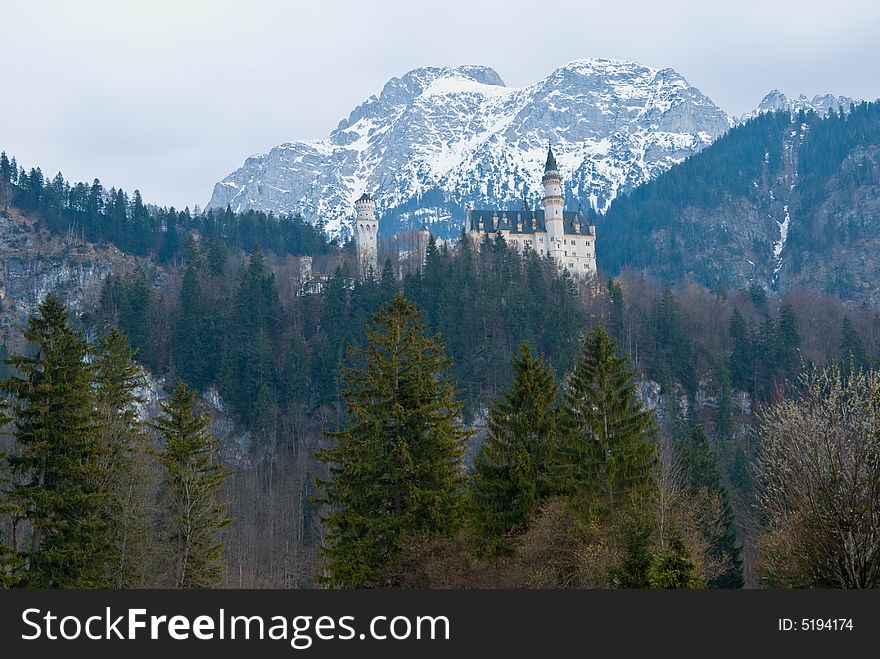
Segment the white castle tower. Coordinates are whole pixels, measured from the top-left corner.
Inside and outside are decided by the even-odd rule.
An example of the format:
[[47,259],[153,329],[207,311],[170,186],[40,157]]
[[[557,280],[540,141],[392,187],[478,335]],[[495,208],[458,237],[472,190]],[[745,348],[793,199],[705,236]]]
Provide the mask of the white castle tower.
[[544,187],[544,196],[542,203],[548,240],[548,251],[558,262],[563,263],[563,238],[565,234],[564,225],[564,199],[562,195],[562,183],[552,148],[548,146],[548,153],[542,180]]
[[371,269],[374,276],[379,277],[377,252],[378,238],[378,221],[375,216],[376,204],[372,197],[366,192],[355,202],[356,216],[355,235],[358,269],[358,274],[362,279],[369,274]]

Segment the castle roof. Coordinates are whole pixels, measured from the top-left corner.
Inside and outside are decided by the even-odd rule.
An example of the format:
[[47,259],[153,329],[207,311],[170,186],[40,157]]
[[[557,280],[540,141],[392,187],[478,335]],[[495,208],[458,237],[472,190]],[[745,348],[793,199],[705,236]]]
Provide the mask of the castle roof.
[[[515,235],[523,234],[546,233],[546,228],[544,211],[540,209],[529,211],[525,210],[503,211],[494,209],[470,210],[470,223],[469,230],[485,233],[493,233],[497,230],[505,230]],[[582,213],[575,211],[563,211],[563,232],[567,235],[577,234],[576,227],[580,228],[579,235],[592,235],[592,229]],[[497,216],[498,220],[498,225],[496,230],[493,218]],[[480,220],[482,220],[482,232],[480,228]],[[518,228],[521,223],[522,229]]]
[[372,197],[368,192],[364,192],[360,198],[356,201],[356,203],[360,202],[369,201],[373,201]]
[[552,147],[548,145],[548,151],[547,158],[545,166],[545,173],[552,171],[558,171],[558,169],[555,157],[552,151]]

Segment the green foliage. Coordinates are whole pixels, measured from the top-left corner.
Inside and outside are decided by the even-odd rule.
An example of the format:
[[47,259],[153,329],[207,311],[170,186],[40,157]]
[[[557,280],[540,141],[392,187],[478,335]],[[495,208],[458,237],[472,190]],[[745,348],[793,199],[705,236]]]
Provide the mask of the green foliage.
[[57,234],[72,234],[94,243],[109,242],[126,252],[142,256],[150,256],[163,263],[168,263],[181,257],[187,237],[197,231],[209,246],[209,266],[216,271],[223,266],[225,245],[249,252],[256,248],[270,250],[279,255],[298,254],[323,254],[330,250],[321,225],[314,226],[297,215],[276,217],[271,213],[250,210],[242,213],[233,213],[229,207],[222,211],[214,209],[195,215],[188,209],[146,207],[139,191],[135,190],[131,198],[121,189],[106,190],[96,178],[91,184],[66,182],[60,173],[49,182],[38,167],[21,176],[13,176],[11,162],[4,168],[0,157],[0,170],[8,170],[8,175],[0,175],[0,185],[11,185],[13,204],[26,214],[37,214],[42,226]]
[[130,588],[154,584],[150,571],[155,543],[153,532],[155,512],[152,500],[155,492],[154,473],[151,467],[149,440],[145,426],[139,419],[135,406],[144,402],[136,392],[144,383],[141,368],[133,363],[134,354],[125,335],[119,329],[112,329],[100,339],[95,366],[96,407],[100,423],[97,435],[103,446],[102,473],[108,497],[104,514],[109,528],[111,547],[108,558],[109,578],[113,587]]
[[[880,184],[880,170],[873,154],[880,143],[880,102],[858,104],[845,113],[830,113],[824,117],[812,112],[793,115],[787,111],[764,113],[728,131],[705,149],[653,180],[614,200],[603,220],[597,238],[597,256],[600,268],[615,275],[626,267],[647,270],[670,284],[690,277],[711,288],[730,275],[719,267],[720,260],[704,257],[736,241],[726,234],[737,229],[714,225],[719,214],[731,214],[734,220],[741,207],[762,207],[766,202],[767,187],[775,184],[796,155],[797,192],[789,202],[792,217],[797,217],[788,234],[785,247],[787,272],[798,273],[802,264],[814,261],[825,263],[836,242],[849,245],[876,238],[876,226],[869,213],[844,213],[837,210],[848,199],[865,197]],[[829,291],[845,298],[860,295],[859,284],[847,277],[828,280]],[[755,305],[762,314],[763,294],[755,286]],[[754,248],[768,254],[772,245],[763,241]],[[715,228],[706,232],[706,222],[711,220]]]
[[174,366],[180,378],[200,390],[217,379],[219,367],[214,348],[220,341],[217,310],[211,305],[205,292],[201,277],[202,267],[201,255],[197,251],[192,253],[185,269],[173,322],[172,340],[174,348],[173,354]]
[[647,572],[647,578],[648,586],[653,589],[699,589],[704,587],[704,583],[697,573],[696,568],[682,540],[675,537],[671,540],[669,548],[659,550],[652,555],[652,560]]
[[658,547],[653,545],[651,527],[642,519],[634,518],[623,523],[624,550],[621,562],[610,569],[610,576],[614,587],[624,589],[703,589],[706,585],[697,572],[697,568],[681,538],[674,534],[666,547]]
[[654,338],[657,346],[656,355],[653,361],[654,378],[659,382],[678,382],[690,393],[696,388],[692,363],[692,349],[682,319],[682,312],[672,291],[667,289],[653,308]]
[[137,268],[118,276],[110,276],[105,280],[100,301],[100,319],[103,327],[118,327],[127,337],[137,351],[138,361],[157,372],[160,367],[158,331],[158,318],[155,295],[147,274],[143,269]]
[[240,273],[234,301],[234,310],[227,323],[228,339],[228,351],[225,357],[226,371],[223,375],[221,392],[241,421],[250,427],[259,422],[261,416],[256,404],[261,392],[274,398],[277,388],[278,366],[275,360],[275,346],[280,345],[280,303],[274,277],[266,268],[261,251],[257,249],[251,255],[246,266]]
[[768,313],[761,320],[749,319],[736,307],[731,317],[729,332],[732,344],[729,362],[730,379],[734,388],[748,391],[757,402],[770,402],[778,388],[786,386],[797,378],[802,366],[800,351],[800,337],[797,317],[791,304],[781,304],[776,317]]
[[511,360],[514,371],[513,383],[504,396],[495,400],[490,411],[487,436],[476,460],[472,484],[472,495],[475,524],[485,538],[489,553],[504,551],[507,547],[505,540],[508,534],[522,530],[548,491],[548,461],[556,427],[556,403],[558,389],[552,369],[533,354],[530,346],[524,342]]
[[19,552],[22,560],[21,584],[33,588],[96,588],[109,586],[104,568],[111,552],[110,535],[105,515],[108,493],[101,467],[107,449],[97,439],[96,399],[92,388],[93,372],[87,361],[88,345],[70,325],[65,307],[50,294],[29,320],[25,338],[35,346],[34,356],[16,356],[7,360],[17,373],[0,384],[4,393],[13,397],[12,411],[15,422],[14,438],[18,450],[5,456],[11,477],[8,487],[8,500],[30,528],[30,547]]
[[[749,197],[754,182],[781,169],[783,162],[783,137],[791,128],[791,118],[788,112],[762,114],[743,125],[733,128],[707,148],[655,179],[616,199],[607,212],[597,237],[597,255],[600,267],[616,274],[626,265],[637,269],[650,267],[653,272],[670,282],[681,280],[689,273],[708,286],[716,285],[718,277],[711,263],[693,262],[691,252],[703,243],[705,231],[691,223],[692,209],[714,209],[731,196]],[[666,237],[656,241],[651,234],[656,231]]]
[[720,387],[716,416],[716,428],[719,439],[724,440],[730,440],[733,430],[733,411],[732,392],[730,371],[726,364],[722,363],[717,370],[717,379]]
[[523,341],[527,341],[550,362],[562,368],[568,368],[576,355],[579,332],[579,318],[576,305],[577,291],[571,276],[560,272],[552,259],[541,257],[533,249],[523,253],[507,247],[503,240],[484,241],[476,250],[468,237],[462,237],[453,250],[445,246],[431,251],[427,257],[424,271],[410,274],[404,281],[404,291],[419,307],[426,309],[426,328],[443,336],[453,363],[453,374],[463,388],[466,415],[470,415],[508,386],[514,376],[509,359]]
[[437,337],[424,336],[421,313],[400,293],[376,314],[372,327],[367,330],[367,349],[352,349],[350,358],[360,366],[343,368],[342,379],[348,418],[342,430],[329,434],[335,445],[319,452],[319,459],[329,465],[329,480],[320,483],[324,493],[319,502],[330,506],[323,519],[326,530],[324,552],[326,581],[339,587],[392,586],[392,567],[405,535],[422,534],[430,536],[450,532],[459,521],[463,489],[462,465],[463,443],[469,433],[457,425],[461,407],[455,400],[455,388],[448,375],[449,362]]
[[628,367],[626,358],[617,354],[615,341],[601,325],[597,325],[585,339],[564,393],[560,424],[561,430],[553,462],[554,478],[560,491],[575,497],[590,511],[607,511],[627,501],[630,495],[644,491],[650,486],[656,446],[653,441],[655,430],[653,413],[642,409],[637,397],[632,370]]
[[617,588],[626,589],[645,589],[650,587],[649,578],[649,572],[652,566],[653,557],[652,553],[651,530],[647,524],[633,521],[623,527],[624,543],[624,553],[619,565],[612,567],[610,574],[612,582]]
[[737,537],[734,515],[728,491],[723,483],[717,457],[711,449],[708,437],[701,426],[695,425],[682,437],[678,438],[676,445],[677,459],[683,471],[688,492],[692,496],[699,496],[703,492],[720,497],[723,521],[719,532],[712,537],[707,538],[710,544],[710,556],[721,563],[728,566],[724,572],[710,581],[708,587],[725,588],[741,588],[743,584],[741,565],[740,546]]
[[209,419],[195,411],[195,392],[179,382],[169,400],[161,405],[162,415],[155,420],[154,427],[163,437],[165,444],[158,457],[163,469],[163,497],[167,504],[168,515],[167,538],[169,549],[168,563],[171,585],[177,588],[210,588],[218,585],[223,575],[224,567],[222,560],[223,546],[219,534],[231,521],[227,514],[227,505],[218,500],[221,488],[228,474],[226,469],[216,461],[217,442],[206,429]]

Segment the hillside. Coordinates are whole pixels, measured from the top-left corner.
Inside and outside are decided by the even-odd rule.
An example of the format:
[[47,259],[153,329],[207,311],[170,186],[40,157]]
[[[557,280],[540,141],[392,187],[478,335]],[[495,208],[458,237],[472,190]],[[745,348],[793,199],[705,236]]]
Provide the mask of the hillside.
[[600,267],[613,274],[625,267],[640,269],[672,282],[690,277],[712,288],[720,282],[730,288],[744,288],[754,284],[781,291],[801,286],[877,305],[879,301],[877,251],[880,229],[880,103],[862,103],[846,114],[790,113],[786,111],[762,114],[729,132],[704,151],[615,202],[599,225],[597,251]]

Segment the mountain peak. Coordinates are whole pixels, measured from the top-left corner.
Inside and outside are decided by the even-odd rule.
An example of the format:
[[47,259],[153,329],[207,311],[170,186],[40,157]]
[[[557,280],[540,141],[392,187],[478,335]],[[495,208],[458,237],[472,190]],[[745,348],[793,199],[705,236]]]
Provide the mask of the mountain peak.
[[559,69],[565,69],[574,70],[582,72],[612,72],[631,71],[637,69],[656,71],[637,62],[629,60],[606,58],[594,58],[582,58],[571,60],[564,65]]
[[743,122],[765,112],[785,111],[796,113],[801,111],[808,112],[813,111],[823,117],[831,111],[838,112],[848,112],[851,105],[858,103],[860,101],[844,96],[835,96],[831,94],[815,95],[811,99],[801,92],[796,99],[790,99],[778,89],[772,89],[760,102],[756,110],[743,116],[741,120]]
[[327,229],[333,235],[348,233],[354,203],[364,190],[374,191],[384,231],[420,227],[426,220],[436,226],[435,235],[458,233],[465,207],[520,207],[523,197],[533,198],[540,189],[549,140],[571,202],[604,211],[614,197],[650,179],[704,147],[729,128],[728,116],[672,69],[654,69],[626,60],[590,58],[573,60],[527,88],[508,88],[494,69],[475,65],[418,68],[387,81],[380,93],[365,100],[324,140],[294,142],[252,159],[216,185],[208,207],[301,212],[305,218],[328,220]]

